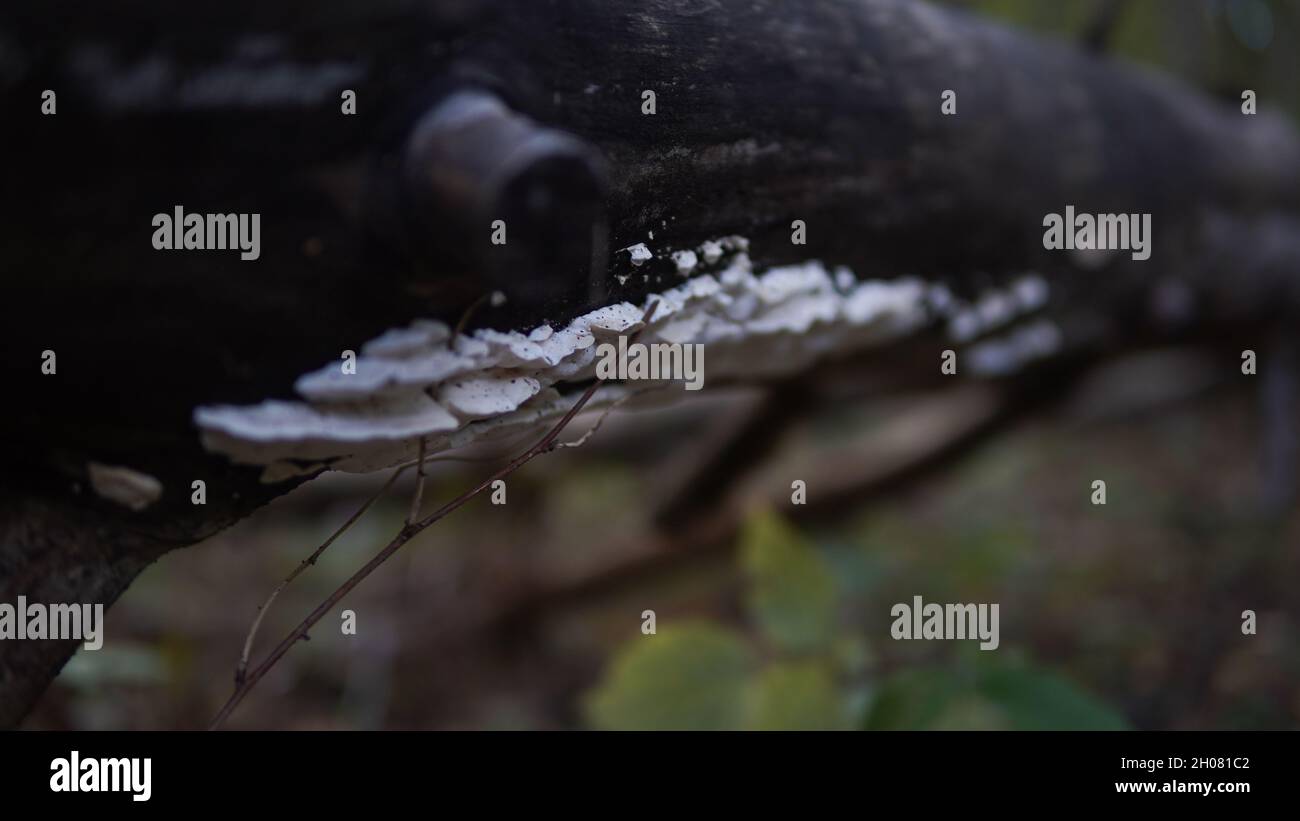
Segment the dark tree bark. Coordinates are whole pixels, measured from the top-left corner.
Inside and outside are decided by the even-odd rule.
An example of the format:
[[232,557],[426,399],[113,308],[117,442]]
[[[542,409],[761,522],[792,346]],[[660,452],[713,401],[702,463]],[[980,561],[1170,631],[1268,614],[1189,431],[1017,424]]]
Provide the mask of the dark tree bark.
[[[1289,317],[1295,306],[1300,143],[1280,120],[1209,100],[1164,79],[952,12],[901,0],[775,2],[727,0],[498,0],[376,0],[283,4],[240,0],[208,6],[141,0],[108,5],[52,0],[27,11],[0,11],[0,89],[6,109],[4,222],[6,453],[0,484],[0,600],[113,601],[140,569],[167,550],[200,540],[293,486],[259,484],[257,472],[204,452],[190,418],[196,406],[291,396],[294,379],[385,330],[428,315],[452,321],[490,288],[507,292],[507,304],[475,313],[475,324],[522,327],[563,320],[612,300],[636,298],[672,280],[664,252],[733,233],[749,237],[757,266],[811,258],[850,265],[859,277],[927,276],[969,291],[1032,267],[1054,283],[1054,308],[1075,344],[1102,348],[1169,331],[1171,318],[1149,308],[1158,288],[1175,279],[1189,292],[1194,314],[1179,327],[1203,334]],[[1147,263],[1120,259],[1090,272],[1042,249],[1042,217],[1069,204],[1084,212],[1152,213],[1155,245]],[[262,214],[261,258],[246,263],[231,251],[154,251],[150,218],[179,204],[188,211]],[[75,648],[72,643],[0,643],[0,726],[17,722]],[[415,135],[457,90],[492,93],[510,107],[484,133]],[[137,513],[89,493],[88,463],[129,466],[162,482],[162,499]],[[506,251],[490,244],[489,217],[502,210],[524,240]],[[641,241],[661,253],[644,283],[619,250]],[[528,160],[504,177],[490,173],[526,144]],[[958,92],[958,115],[940,115],[942,90]],[[450,164],[468,184],[462,189],[429,170]],[[790,222],[806,221],[808,245],[790,245]],[[40,114],[42,90],[57,91],[57,115]],[[208,504],[191,505],[190,484],[207,482]],[[40,373],[44,349],[57,352],[57,375]],[[342,90],[356,91],[356,115],[340,113]],[[644,90],[655,92],[656,114],[642,114]]]

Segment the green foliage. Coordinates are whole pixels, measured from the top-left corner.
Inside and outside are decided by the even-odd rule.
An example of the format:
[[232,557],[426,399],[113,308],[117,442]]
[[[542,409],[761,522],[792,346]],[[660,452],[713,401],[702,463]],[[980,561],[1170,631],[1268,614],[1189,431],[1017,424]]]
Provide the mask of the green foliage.
[[592,726],[614,729],[838,729],[855,724],[846,705],[851,702],[839,679],[841,670],[861,664],[855,641],[837,637],[836,612],[839,604],[834,573],[820,552],[774,513],[759,513],[746,524],[741,537],[741,561],[747,581],[746,605],[765,649],[773,650],[778,658],[765,666],[758,665],[759,649],[746,637],[702,622],[687,623],[662,628],[657,635],[634,637],[617,653],[603,680],[587,699],[587,713]]
[[761,672],[751,684],[747,699],[748,713],[747,728],[777,730],[800,729],[842,729],[851,725],[833,668],[829,664],[818,661],[773,664]]
[[868,729],[980,729],[1045,730],[1049,729],[1112,730],[1127,728],[1123,718],[1106,705],[1059,676],[1021,663],[978,659],[955,670],[938,669],[898,673],[885,682],[863,724]]
[[[873,694],[865,681],[876,663],[870,644],[838,622],[850,591],[837,583],[834,566],[824,553],[774,513],[755,515],[742,530],[740,560],[748,586],[744,595],[753,636],[699,621],[662,626],[658,635],[636,635],[616,653],[599,685],[587,696],[586,709],[591,726],[612,729],[998,729],[1123,729],[1126,723],[1112,709],[1058,676],[998,653],[974,651],[945,666],[899,672],[883,680]],[[981,552],[999,565],[1007,559],[1005,551],[991,547]],[[969,561],[953,563],[969,574],[973,569]],[[860,592],[878,599],[880,592]],[[998,540],[981,537],[980,544]]]
[[744,725],[744,691],[754,667],[754,655],[742,636],[707,623],[685,623],[663,628],[657,635],[639,636],[631,640],[616,657],[602,684],[588,697],[587,710],[591,723],[598,728],[636,730],[663,729],[737,729]]
[[789,525],[773,513],[765,512],[752,517],[744,528],[741,541],[742,562],[749,583],[747,601],[750,614],[762,634],[778,648],[791,652],[809,652],[826,648],[834,638],[837,602],[835,577],[823,558]]

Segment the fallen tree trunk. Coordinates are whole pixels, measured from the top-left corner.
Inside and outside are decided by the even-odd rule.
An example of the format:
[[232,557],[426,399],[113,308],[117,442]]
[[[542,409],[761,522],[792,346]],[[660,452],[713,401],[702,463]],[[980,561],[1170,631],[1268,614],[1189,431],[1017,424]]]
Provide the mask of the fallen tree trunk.
[[[7,152],[17,163],[2,209],[10,240],[1,251],[12,335],[3,362],[10,448],[2,476],[0,600],[111,602],[153,558],[222,528],[301,481],[261,482],[262,471],[205,451],[192,421],[196,407],[293,397],[295,379],[386,331],[427,316],[453,324],[488,291],[504,291],[506,303],[478,307],[469,326],[532,329],[681,282],[672,254],[728,235],[746,236],[755,268],[813,259],[850,267],[859,281],[913,275],[970,294],[1033,270],[1051,286],[1049,307],[1070,348],[1114,348],[1163,334],[1233,334],[1290,317],[1297,300],[1300,141],[1276,117],[1249,117],[1160,78],[953,12],[903,0],[785,3],[650,0],[632,6],[595,0],[321,2],[303,20],[276,4],[235,2],[202,9],[144,0],[114,6],[49,1],[36,13],[0,11],[0,92],[12,117]],[[1082,212],[1152,214],[1151,259],[1112,255],[1099,268],[1042,246],[1043,217],[1070,205]],[[153,216],[180,206],[191,212],[260,214],[262,231],[255,261],[231,251],[155,250]],[[0,725],[16,724],[74,650],[76,642],[0,642]],[[113,490],[93,476],[91,465],[125,468]],[[493,246],[491,221],[502,213],[513,240]],[[450,106],[464,90],[500,107]],[[624,250],[641,242],[653,256],[639,267]],[[955,116],[940,113],[943,90],[957,91]],[[41,114],[44,90],[57,92],[57,114]],[[791,244],[792,221],[804,221],[807,244]],[[206,505],[192,504],[193,482],[206,483]],[[44,351],[57,354],[57,371],[43,373]],[[345,91],[355,92],[355,114],[344,113]]]

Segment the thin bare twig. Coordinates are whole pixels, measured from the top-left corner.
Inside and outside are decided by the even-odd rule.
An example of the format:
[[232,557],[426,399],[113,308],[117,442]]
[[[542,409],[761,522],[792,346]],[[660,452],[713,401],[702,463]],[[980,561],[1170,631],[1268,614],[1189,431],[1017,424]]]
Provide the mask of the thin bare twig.
[[453,346],[455,341],[464,331],[472,317],[482,305],[490,301],[492,297],[493,292],[488,292],[483,294],[472,303],[465,309],[448,339],[448,347]]
[[[349,592],[419,533],[456,510],[487,489],[496,481],[507,477],[537,456],[554,450],[557,439],[571,421],[584,408],[605,381],[597,378],[542,439],[490,476],[424,518],[406,524],[383,549],[344,582],[279,643],[262,663],[245,675],[237,677],[237,687],[210,723],[209,729],[218,729],[251,690],[297,641],[306,638],[309,631]],[[658,303],[653,301],[647,308],[641,322],[646,322]],[[383,489],[387,489],[403,466],[390,479]],[[314,560],[325,547],[321,547],[310,559]],[[424,464],[422,450],[417,465]],[[631,337],[639,336],[640,330]]]
[[407,525],[417,520],[420,510],[424,486],[425,477],[424,470],[426,439],[421,435],[418,446],[418,456],[416,462],[417,478],[410,511],[407,521]]
[[551,451],[565,448],[574,448],[582,446],[587,441],[599,430],[608,416],[629,398],[631,394],[623,394],[608,405],[590,428],[577,439],[569,442],[555,442],[550,447]]
[[598,381],[592,383],[563,417],[541,440],[504,467],[423,519],[405,525],[389,544],[350,577],[313,611],[273,649],[267,658],[247,675],[209,725],[209,729],[218,729],[248,693],[298,640],[305,638],[309,630],[349,592],[416,535],[457,509],[491,486],[493,482],[511,474],[540,454],[547,451],[566,426],[590,400],[602,383]]
[[342,525],[337,529],[284,579],[279,583],[261,607],[247,635],[235,675],[236,687],[242,686],[245,679],[251,649],[259,627],[271,605],[282,591],[309,567],[314,565],[324,551],[356,522],[395,482],[411,465],[407,464],[397,468],[377,491],[369,497],[361,507]]
[[418,465],[422,466],[431,462],[462,462],[473,463],[497,461],[503,458],[505,454],[491,454],[477,457],[468,457],[452,455],[425,457],[396,466],[394,471],[380,488],[341,526],[307,558],[302,561],[288,576],[279,583],[259,609],[256,617],[247,634],[235,675],[236,686],[241,685],[245,678],[249,659],[254,640],[267,611],[283,590],[309,567],[314,565],[325,550],[329,547],[361,517],[381,496],[385,494],[405,471]]

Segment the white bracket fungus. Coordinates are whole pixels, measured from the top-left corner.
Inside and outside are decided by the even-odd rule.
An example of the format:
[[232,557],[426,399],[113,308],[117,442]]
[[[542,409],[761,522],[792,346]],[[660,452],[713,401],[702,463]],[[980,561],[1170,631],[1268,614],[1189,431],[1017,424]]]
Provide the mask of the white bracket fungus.
[[[679,264],[720,261],[724,250],[732,255],[719,272],[701,274],[635,305],[624,301],[586,313],[558,329],[543,325],[526,334],[483,329],[455,337],[443,323],[421,320],[406,328],[391,330],[363,346],[353,374],[344,374],[334,363],[299,379],[295,386],[303,401],[266,401],[257,405],[201,407],[194,413],[206,446],[239,462],[265,466],[263,481],[275,481],[327,467],[356,473],[377,470],[415,459],[420,438],[425,438],[427,455],[459,447],[479,439],[552,422],[573,405],[579,384],[595,378],[595,344],[640,330],[639,342],[696,343],[707,346],[709,384],[786,375],[803,370],[819,358],[886,342],[921,327],[936,315],[962,310],[951,297],[916,279],[859,282],[841,268],[832,275],[819,261],[780,267],[754,274],[744,238],[732,237],[702,245],[699,254],[679,255]],[[671,383],[644,381],[603,385],[589,405],[592,410]],[[1022,285],[1013,299],[1021,309],[1044,300],[1042,288]],[[936,313],[936,294],[952,306]]]
[[153,504],[161,497],[163,489],[162,484],[153,476],[123,466],[111,466],[90,462],[87,466],[91,487],[97,495],[137,512],[144,510]]

